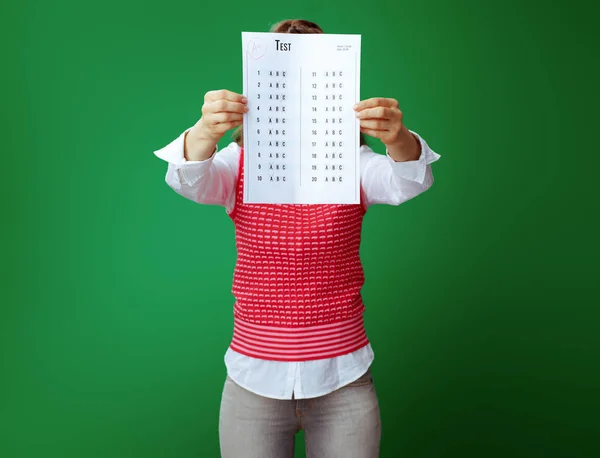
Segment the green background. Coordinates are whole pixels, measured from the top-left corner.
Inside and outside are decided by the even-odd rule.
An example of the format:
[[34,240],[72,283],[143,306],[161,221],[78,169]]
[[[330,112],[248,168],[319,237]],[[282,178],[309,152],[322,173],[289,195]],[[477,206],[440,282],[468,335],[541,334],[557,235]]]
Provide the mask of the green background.
[[[591,1],[367,1],[242,2],[160,1],[47,2],[10,0],[2,2],[2,209],[2,300],[0,312],[0,458],[218,457],[218,410],[225,373],[223,355],[231,338],[233,297],[230,292],[235,256],[234,227],[221,207],[197,205],[177,195],[163,182],[167,165],[152,154],[197,120],[205,91],[226,88],[241,93],[241,31],[265,31],[277,20],[298,17],[316,21],[328,33],[362,33],[362,99],[377,96],[398,98],[408,127],[422,135],[443,158],[434,165],[434,188],[400,207],[373,206],[365,218],[362,252],[366,276],[367,329],[377,356],[373,369],[383,415],[382,457],[505,457],[583,458],[600,456],[600,319],[598,293],[599,230],[595,180],[598,161],[598,12]],[[371,140],[374,150],[384,152],[380,141]],[[305,456],[299,440],[296,457]]]

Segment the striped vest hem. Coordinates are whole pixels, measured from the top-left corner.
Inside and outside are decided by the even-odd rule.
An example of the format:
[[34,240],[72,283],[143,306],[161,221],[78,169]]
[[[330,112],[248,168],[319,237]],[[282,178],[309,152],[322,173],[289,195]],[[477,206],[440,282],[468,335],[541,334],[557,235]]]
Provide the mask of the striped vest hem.
[[236,317],[234,319],[234,333],[230,348],[239,353],[255,358],[286,362],[296,362],[316,360],[337,357],[356,351],[369,343],[364,326],[363,313],[344,321],[322,325],[297,327],[293,328],[262,325],[248,322]]

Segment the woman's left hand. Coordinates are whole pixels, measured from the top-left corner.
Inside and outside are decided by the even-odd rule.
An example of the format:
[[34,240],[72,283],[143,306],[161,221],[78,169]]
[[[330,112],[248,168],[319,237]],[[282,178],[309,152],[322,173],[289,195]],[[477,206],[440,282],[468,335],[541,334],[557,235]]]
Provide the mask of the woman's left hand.
[[399,108],[399,104],[397,100],[390,98],[371,98],[366,100],[361,101],[353,107],[356,112],[356,116],[360,121],[360,129],[364,134],[381,139],[390,152],[390,155],[397,161],[413,160],[419,157],[420,151],[419,145],[414,137],[403,124],[403,113]]

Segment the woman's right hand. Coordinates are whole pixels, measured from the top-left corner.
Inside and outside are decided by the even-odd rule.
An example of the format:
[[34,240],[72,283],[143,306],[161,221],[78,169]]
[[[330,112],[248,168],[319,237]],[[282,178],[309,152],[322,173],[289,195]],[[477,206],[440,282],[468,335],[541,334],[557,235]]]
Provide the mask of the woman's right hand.
[[184,145],[184,152],[186,160],[193,161],[201,161],[209,158],[214,152],[217,144],[227,130],[234,128],[242,124],[243,114],[248,111],[247,100],[243,95],[226,90],[209,91],[205,94],[201,118],[186,134]]

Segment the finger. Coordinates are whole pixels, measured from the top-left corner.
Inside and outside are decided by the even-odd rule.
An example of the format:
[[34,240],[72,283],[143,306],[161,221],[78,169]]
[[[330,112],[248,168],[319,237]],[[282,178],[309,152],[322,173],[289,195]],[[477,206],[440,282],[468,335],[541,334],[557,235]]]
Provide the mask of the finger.
[[223,89],[221,90],[210,91],[206,93],[204,98],[205,102],[210,102],[218,100],[228,100],[234,102],[243,103],[247,103],[247,98],[241,94],[236,93],[228,90]]
[[224,112],[220,112],[212,115],[212,121],[215,123],[223,123],[228,122],[239,121],[243,120],[243,114],[239,113]]
[[373,108],[367,108],[361,111],[357,112],[356,117],[360,119],[377,119],[375,118],[391,119],[397,115],[398,111],[392,108],[382,106],[378,106]]
[[369,129],[378,130],[385,130],[389,131],[392,123],[388,120],[374,119],[367,120],[360,120],[360,127]]
[[398,101],[394,99],[388,98],[371,98],[359,102],[353,107],[355,111],[360,111],[366,108],[372,108],[378,106],[383,106],[391,108],[398,108],[399,106]]
[[236,121],[226,122],[222,123],[218,123],[216,126],[219,131],[224,132],[228,130],[232,129],[242,124],[242,120],[238,120]]
[[370,137],[380,138],[388,133],[388,131],[386,130],[379,130],[364,128],[361,127],[360,131],[367,135],[372,136]]
[[237,113],[244,113],[248,111],[248,106],[242,103],[228,101],[221,99],[220,100],[209,102],[204,104],[202,110],[203,114],[212,113],[228,112]]

